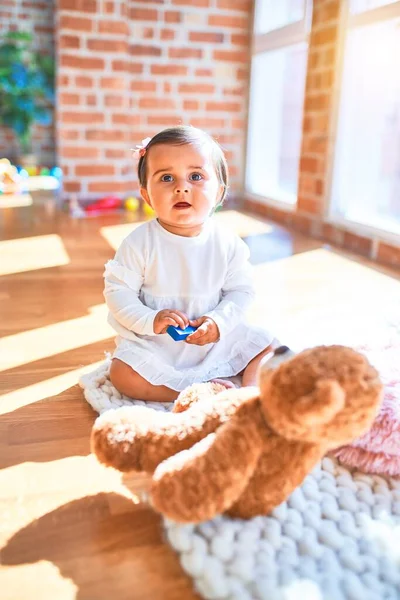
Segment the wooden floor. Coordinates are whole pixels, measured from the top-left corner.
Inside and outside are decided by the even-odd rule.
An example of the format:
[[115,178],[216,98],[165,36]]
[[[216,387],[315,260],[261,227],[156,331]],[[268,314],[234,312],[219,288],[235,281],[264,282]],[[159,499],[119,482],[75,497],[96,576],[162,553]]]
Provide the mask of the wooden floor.
[[[93,368],[113,346],[113,334],[107,324],[102,295],[102,273],[104,264],[133,225],[136,215],[124,214],[77,220],[58,210],[50,200],[30,207],[0,209],[0,438],[0,595],[3,600],[69,600],[75,598],[84,600],[136,599],[190,600],[197,597],[175,554],[164,541],[161,519],[137,498],[147,481],[143,476],[131,477],[126,487],[119,474],[98,465],[89,452],[89,434],[96,415],[86,403],[76,382],[80,373]],[[309,313],[321,303],[348,301],[349,287],[354,302],[360,301],[355,291],[366,286],[385,293],[400,286],[397,274],[375,269],[366,263],[323,247],[319,243],[250,217],[229,211],[217,215],[246,239],[250,246],[257,280],[258,298],[252,318],[270,328],[276,326],[284,334],[305,310]]]

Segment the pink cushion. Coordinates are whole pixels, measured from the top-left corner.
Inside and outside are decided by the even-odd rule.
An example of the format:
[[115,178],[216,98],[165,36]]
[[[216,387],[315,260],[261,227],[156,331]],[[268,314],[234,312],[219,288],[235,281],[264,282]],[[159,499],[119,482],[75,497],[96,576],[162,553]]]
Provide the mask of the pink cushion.
[[400,336],[395,336],[386,343],[382,343],[371,347],[365,345],[357,348],[360,352],[364,353],[379,372],[384,386],[384,398],[376,418],[370,430],[352,443],[335,450],[332,454],[338,458],[344,465],[357,468],[363,471],[371,473],[382,473],[392,476],[400,475]]

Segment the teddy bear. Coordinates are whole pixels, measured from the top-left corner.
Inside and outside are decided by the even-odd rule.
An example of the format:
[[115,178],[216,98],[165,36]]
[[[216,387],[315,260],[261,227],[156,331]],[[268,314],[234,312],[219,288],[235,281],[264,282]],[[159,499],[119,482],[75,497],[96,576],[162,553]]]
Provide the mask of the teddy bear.
[[257,386],[211,392],[200,394],[202,387],[197,386],[197,394],[189,389],[178,398],[176,412],[166,413],[141,406],[125,407],[103,413],[94,423],[91,439],[92,450],[100,462],[124,472],[143,471],[152,474],[148,498],[156,511],[177,522],[194,523],[210,519],[221,513],[244,519],[267,514],[286,499],[328,451],[349,442],[369,429],[377,412],[382,394],[382,385],[377,372],[364,355],[348,347],[335,345],[310,348],[295,355],[280,348],[276,349],[260,363]]

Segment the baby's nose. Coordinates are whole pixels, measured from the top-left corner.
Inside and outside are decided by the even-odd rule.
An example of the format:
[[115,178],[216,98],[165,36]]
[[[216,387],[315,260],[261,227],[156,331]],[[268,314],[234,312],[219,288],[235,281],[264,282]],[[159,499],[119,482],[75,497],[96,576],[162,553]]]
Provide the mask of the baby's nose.
[[188,183],[177,183],[176,187],[175,188],[175,193],[177,194],[184,193],[188,193],[189,189],[189,186],[186,184]]

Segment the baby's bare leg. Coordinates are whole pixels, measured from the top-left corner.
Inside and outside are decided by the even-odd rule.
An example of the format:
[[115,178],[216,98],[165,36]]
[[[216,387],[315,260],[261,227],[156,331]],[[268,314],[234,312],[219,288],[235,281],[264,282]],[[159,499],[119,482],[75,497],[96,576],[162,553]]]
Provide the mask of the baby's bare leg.
[[242,387],[253,386],[257,385],[257,371],[260,363],[263,357],[281,345],[277,339],[274,339],[269,346],[266,347],[262,352],[257,355],[250,361],[245,369],[244,368],[242,379]]
[[110,371],[110,379],[115,388],[121,393],[129,397],[146,401],[161,402],[171,402],[175,400],[180,393],[165,386],[154,386],[142,377],[129,366],[125,363],[116,358],[112,360]]

